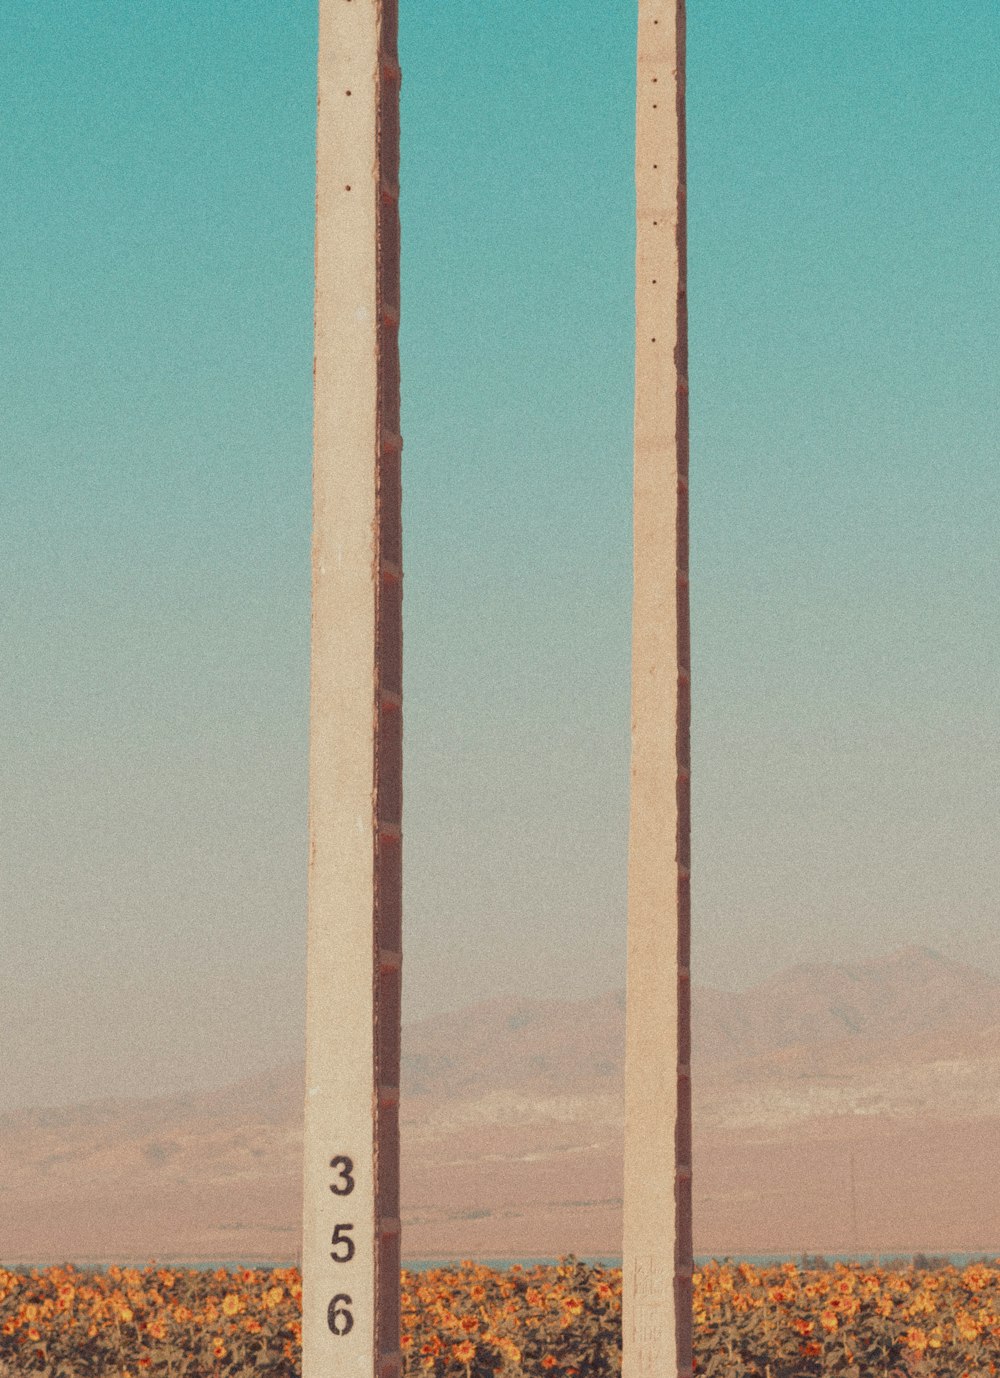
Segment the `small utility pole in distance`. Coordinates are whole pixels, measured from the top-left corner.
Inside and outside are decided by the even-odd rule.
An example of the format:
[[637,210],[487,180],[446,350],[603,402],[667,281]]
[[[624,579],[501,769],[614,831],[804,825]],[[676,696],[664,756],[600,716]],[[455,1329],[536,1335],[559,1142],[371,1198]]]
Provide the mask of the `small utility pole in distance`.
[[637,218],[631,797],[629,859],[623,1287],[623,1378],[688,1378],[692,1371],[692,1264],[690,1048],[690,659],[688,584],[688,418],[683,0],[638,0],[636,155]]
[[303,1244],[303,1378],[398,1378],[400,1252],[398,1127],[401,947],[401,518],[398,329],[399,313],[399,82],[396,0],[320,0],[315,330],[313,582],[310,745],[310,834]]

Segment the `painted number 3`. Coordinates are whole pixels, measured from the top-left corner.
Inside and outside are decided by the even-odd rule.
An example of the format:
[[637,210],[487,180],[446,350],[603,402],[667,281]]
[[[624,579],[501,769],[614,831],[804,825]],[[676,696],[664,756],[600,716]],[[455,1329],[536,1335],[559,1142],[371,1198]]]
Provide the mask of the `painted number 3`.
[[352,1174],[353,1170],[353,1160],[345,1155],[340,1155],[333,1158],[330,1162],[330,1167],[338,1172],[339,1181],[330,1184],[330,1191],[338,1195],[348,1195],[353,1191],[355,1184]]

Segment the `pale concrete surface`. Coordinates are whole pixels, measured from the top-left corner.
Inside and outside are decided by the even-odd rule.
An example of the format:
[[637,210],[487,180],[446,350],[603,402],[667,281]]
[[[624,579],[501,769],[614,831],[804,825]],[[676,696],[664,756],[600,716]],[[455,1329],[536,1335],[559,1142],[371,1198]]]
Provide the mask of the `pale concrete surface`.
[[683,118],[684,0],[638,0],[635,180],[637,213],[631,801],[629,851],[623,1258],[623,1371],[625,1378],[658,1378],[691,1372],[691,1194],[689,930],[690,809],[689,794],[690,670],[687,583],[687,372],[684,133]]
[[399,379],[398,73],[395,0],[321,0],[317,153],[312,671],[310,741],[310,839],[306,1093],[303,1195],[303,1375],[314,1378],[334,1372],[358,1378],[382,1378],[399,1370],[399,1267],[398,1125],[401,915],[401,601]]

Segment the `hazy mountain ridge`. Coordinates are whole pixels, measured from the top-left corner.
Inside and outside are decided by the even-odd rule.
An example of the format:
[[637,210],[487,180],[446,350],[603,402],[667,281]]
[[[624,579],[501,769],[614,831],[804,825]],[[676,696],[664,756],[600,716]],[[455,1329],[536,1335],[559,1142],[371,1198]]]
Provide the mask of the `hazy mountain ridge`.
[[[920,947],[907,947],[881,962],[797,965],[740,993],[692,986],[692,1064],[695,1077],[721,1063],[798,1058],[804,1071],[810,1066],[810,1051],[837,1049],[840,1058],[857,1051],[867,1058],[902,1055],[910,1043],[913,1055],[931,1057],[959,1040],[963,1047],[1000,1048],[1000,981]],[[496,1001],[407,1026],[403,1044],[403,1090],[410,1095],[464,1095],[482,1088],[517,1085],[552,1091],[622,1082],[625,1043],[625,991],[620,991],[577,1002]]]
[[[865,1210],[873,1247],[906,1248],[907,1211],[928,1223],[912,1247],[992,1248],[1000,1244],[1000,1209],[984,1200],[1000,1141],[1000,983],[920,948],[908,948],[881,962],[796,967],[745,992],[694,991],[695,1195],[700,1249],[810,1247],[835,1250],[844,1216],[846,1156],[856,1158],[873,1184]],[[408,1254],[616,1252],[620,1232],[624,992],[610,992],[586,1001],[497,1000],[404,1029],[402,1127],[404,1234]],[[289,1062],[214,1092],[16,1112],[0,1124],[0,1261],[70,1257],[294,1257],[301,1209],[302,1065]]]

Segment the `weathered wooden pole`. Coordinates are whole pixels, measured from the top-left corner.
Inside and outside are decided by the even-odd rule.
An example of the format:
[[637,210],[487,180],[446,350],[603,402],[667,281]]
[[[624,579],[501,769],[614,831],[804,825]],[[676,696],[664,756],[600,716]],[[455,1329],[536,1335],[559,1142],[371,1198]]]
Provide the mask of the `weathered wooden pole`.
[[398,1127],[401,948],[401,518],[398,329],[399,313],[399,83],[396,0],[320,0],[317,164],[309,891],[303,1253],[303,1378],[391,1378],[399,1372],[399,1150]]
[[690,1053],[690,663],[688,593],[688,423],[684,78],[684,0],[638,0],[636,139],[637,216],[631,807],[630,812],[626,1046],[626,1107],[623,1264],[623,1378],[684,1378],[691,1373],[691,1289],[692,1259]]

